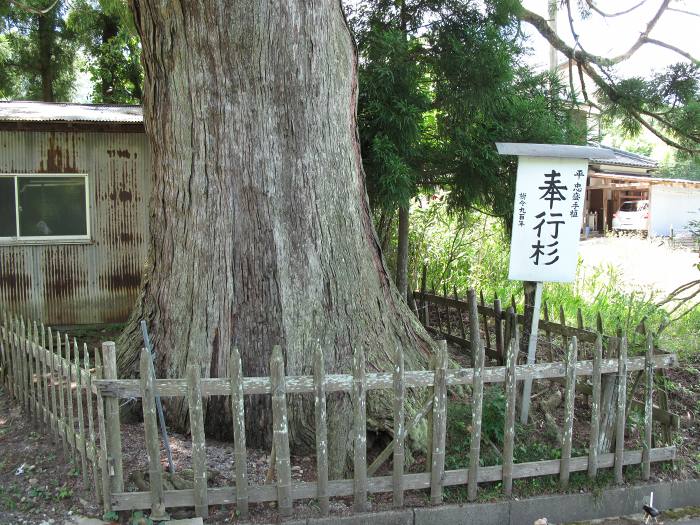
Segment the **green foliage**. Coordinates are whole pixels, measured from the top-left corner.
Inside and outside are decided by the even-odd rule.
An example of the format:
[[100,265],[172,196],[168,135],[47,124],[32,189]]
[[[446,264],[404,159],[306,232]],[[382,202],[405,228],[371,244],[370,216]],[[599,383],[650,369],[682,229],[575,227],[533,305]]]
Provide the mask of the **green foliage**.
[[608,122],[618,123],[625,134],[632,137],[638,136],[643,127],[640,121],[641,116],[654,127],[664,132],[674,139],[681,148],[696,150],[700,141],[700,66],[696,63],[677,63],[669,66],[663,71],[647,77],[637,76],[614,81],[612,89],[599,89],[597,95],[602,108],[604,119]]
[[143,72],[140,61],[141,49],[139,39],[135,31],[131,14],[125,3],[119,0],[79,0],[74,3],[67,20],[68,26],[75,32],[78,41],[86,53],[85,71],[89,74],[93,85],[92,101],[98,103],[140,103],[142,96]]
[[[74,34],[66,27],[65,18],[67,3],[61,0],[45,15],[38,15],[14,4],[5,8],[0,23],[0,97],[5,98],[20,98],[32,100],[57,101],[69,101],[73,93],[76,74],[75,67],[77,47]],[[33,8],[45,8],[47,3],[36,0],[27,0],[26,4]]]
[[358,40],[361,58],[359,112],[360,135],[369,196],[373,207],[391,210],[406,203],[422,189],[434,191],[438,188],[450,190],[445,199],[453,210],[467,210],[478,206],[504,218],[510,216],[513,201],[515,160],[498,155],[494,143],[498,141],[551,142],[578,143],[586,136],[573,119],[564,88],[556,77],[534,74],[519,64],[524,53],[513,15],[518,6],[518,1],[460,2],[449,0],[404,0],[397,2],[377,0],[363,3],[350,14]]
[[[498,295],[505,309],[513,295],[522,313],[523,298],[521,282],[508,280],[509,248],[509,237],[502,221],[479,213],[453,213],[445,205],[446,196],[439,195],[434,199],[423,199],[412,208],[410,237],[411,241],[410,267],[413,289],[419,289],[421,268],[425,263],[427,271],[427,288],[441,292],[445,285],[450,293],[455,288],[462,297],[470,287],[483,291],[488,302]],[[631,353],[643,351],[642,338],[634,331],[643,318],[647,326],[655,331],[670,319],[667,311],[657,305],[661,298],[653,292],[629,291],[616,267],[600,265],[591,269],[579,265],[576,280],[572,283],[545,283],[542,298],[557,310],[561,304],[569,322],[573,323],[578,308],[582,309],[585,326],[594,327],[598,313],[603,318],[605,332],[609,334],[619,327],[627,334]],[[683,353],[697,351],[700,347],[697,329],[700,324],[700,309],[695,308],[673,322],[659,337],[658,344],[666,350]]]
[[359,72],[360,91],[358,105],[358,119],[368,190],[373,207],[389,209],[407,205],[409,200],[415,193],[419,167],[422,157],[423,113],[428,110],[430,100],[422,85],[424,74],[424,66],[414,58],[422,52],[421,42],[397,28],[374,22],[365,37],[362,51],[363,59]]

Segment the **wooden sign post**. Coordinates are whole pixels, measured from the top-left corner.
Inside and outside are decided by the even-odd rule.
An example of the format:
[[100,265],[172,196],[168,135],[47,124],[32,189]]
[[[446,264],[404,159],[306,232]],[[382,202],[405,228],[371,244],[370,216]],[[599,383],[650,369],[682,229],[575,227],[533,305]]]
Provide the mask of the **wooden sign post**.
[[[528,347],[527,363],[534,365],[535,361],[543,282],[572,282],[575,278],[578,259],[578,247],[584,209],[588,167],[588,159],[614,158],[613,152],[602,148],[582,146],[511,143],[496,143],[498,152],[503,155],[518,155],[518,163],[509,270],[509,280],[536,281],[535,303]],[[523,424],[527,423],[532,385],[532,378],[524,381],[520,420]]]

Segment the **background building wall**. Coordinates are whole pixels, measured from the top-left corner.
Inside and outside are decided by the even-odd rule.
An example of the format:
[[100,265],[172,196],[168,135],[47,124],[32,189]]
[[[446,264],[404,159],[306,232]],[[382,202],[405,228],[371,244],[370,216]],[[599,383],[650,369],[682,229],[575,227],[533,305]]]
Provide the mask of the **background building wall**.
[[0,131],[0,173],[86,173],[88,177],[91,240],[86,242],[61,243],[49,241],[38,244],[0,244],[0,304],[17,313],[55,325],[106,323],[125,321],[132,307],[139,288],[147,253],[148,237],[148,199],[150,195],[150,159],[145,133],[91,132],[88,125],[82,131]]
[[675,233],[684,233],[688,231],[688,222],[700,219],[700,188],[684,187],[677,187],[655,184],[650,188],[650,205],[651,209],[650,226],[650,235],[657,236],[669,236],[672,226]]

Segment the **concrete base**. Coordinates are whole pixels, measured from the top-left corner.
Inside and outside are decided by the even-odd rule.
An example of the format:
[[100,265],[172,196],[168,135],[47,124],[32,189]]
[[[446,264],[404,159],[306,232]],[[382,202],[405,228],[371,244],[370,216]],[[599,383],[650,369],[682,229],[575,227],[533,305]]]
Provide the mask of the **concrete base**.
[[690,506],[700,506],[700,479],[680,482],[655,483],[621,488],[604,489],[600,494],[574,494],[546,496],[521,500],[509,500],[495,503],[450,505],[363,514],[344,517],[319,518],[294,521],[294,525],[485,525],[530,525],[539,518],[546,517],[550,524],[574,522],[640,513],[644,503],[648,502],[650,492],[654,491],[654,506],[662,510]]

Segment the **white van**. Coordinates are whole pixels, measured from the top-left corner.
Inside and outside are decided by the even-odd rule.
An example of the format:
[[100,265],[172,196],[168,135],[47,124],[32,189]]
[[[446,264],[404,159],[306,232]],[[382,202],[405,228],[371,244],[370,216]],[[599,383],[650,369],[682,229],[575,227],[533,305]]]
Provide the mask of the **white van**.
[[629,201],[623,202],[618,211],[613,214],[612,225],[613,231],[631,231],[635,230],[648,231],[650,213],[648,200],[639,200],[635,201]]

